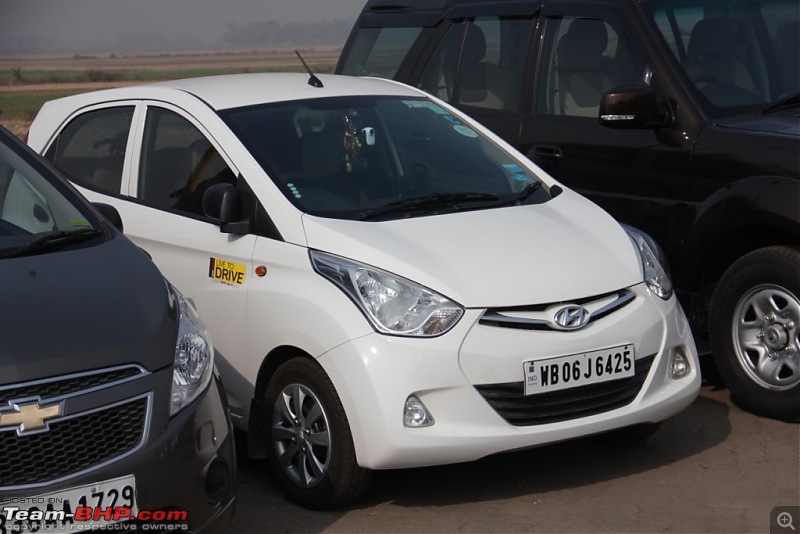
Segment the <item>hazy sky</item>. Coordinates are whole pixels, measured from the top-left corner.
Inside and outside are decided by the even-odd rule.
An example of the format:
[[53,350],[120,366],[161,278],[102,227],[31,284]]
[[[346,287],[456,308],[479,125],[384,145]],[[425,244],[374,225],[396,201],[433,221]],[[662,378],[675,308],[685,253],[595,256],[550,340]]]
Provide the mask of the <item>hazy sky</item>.
[[116,43],[121,36],[134,34],[164,36],[171,41],[177,37],[187,38],[204,44],[219,43],[231,24],[242,27],[257,21],[298,22],[313,23],[323,21],[345,20],[352,24],[366,0],[0,0],[0,55],[26,46],[71,47],[83,43],[88,46],[100,43]]

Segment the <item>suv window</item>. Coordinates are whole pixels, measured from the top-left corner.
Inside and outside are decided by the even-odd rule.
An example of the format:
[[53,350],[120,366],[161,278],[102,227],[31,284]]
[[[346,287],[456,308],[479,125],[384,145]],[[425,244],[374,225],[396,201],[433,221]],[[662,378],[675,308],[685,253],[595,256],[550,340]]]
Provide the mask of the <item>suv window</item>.
[[130,106],[104,109],[85,113],[68,124],[58,135],[45,154],[45,158],[51,162],[69,178],[78,184],[96,190],[116,195],[120,194],[125,154],[134,108]]
[[547,18],[545,37],[545,69],[543,69],[537,102],[537,111],[542,114],[590,117],[596,120],[602,95],[611,88],[620,86],[645,83],[643,67],[637,68],[634,63],[633,48],[625,33],[619,32],[608,22],[597,18],[577,17]]
[[222,182],[235,183],[235,176],[213,145],[193,124],[183,117],[165,108],[149,107],[147,114],[140,165],[137,196],[146,204],[158,208],[170,208],[203,216],[201,202],[202,194],[209,185]]
[[531,19],[510,17],[480,17],[468,22],[454,22],[426,65],[420,78],[419,87],[428,92],[449,102],[491,109],[512,110],[517,109],[526,45],[531,25]]
[[343,65],[342,72],[349,75],[362,76],[368,75],[389,78],[393,78],[412,45],[423,29],[419,27],[390,27],[388,28],[366,28],[359,32],[351,46],[351,51]]

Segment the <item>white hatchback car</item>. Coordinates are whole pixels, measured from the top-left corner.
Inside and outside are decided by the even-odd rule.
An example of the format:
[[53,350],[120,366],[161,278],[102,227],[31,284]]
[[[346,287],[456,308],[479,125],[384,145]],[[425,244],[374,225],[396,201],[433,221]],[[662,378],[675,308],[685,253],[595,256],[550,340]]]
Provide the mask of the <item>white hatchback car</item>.
[[115,205],[124,219],[127,235],[147,251],[168,278],[195,301],[215,341],[235,423],[248,432],[250,454],[266,456],[291,499],[311,508],[336,507],[356,499],[366,487],[371,470],[425,466],[474,460],[484,456],[619,429],[648,430],[690,405],[701,386],[697,354],[686,319],[673,293],[656,245],[644,234],[621,226],[595,205],[560,184],[482,126],[446,104],[418,90],[387,80],[296,74],[247,74],[175,81],[82,94],[46,103],[31,127],[28,141],[95,200]]

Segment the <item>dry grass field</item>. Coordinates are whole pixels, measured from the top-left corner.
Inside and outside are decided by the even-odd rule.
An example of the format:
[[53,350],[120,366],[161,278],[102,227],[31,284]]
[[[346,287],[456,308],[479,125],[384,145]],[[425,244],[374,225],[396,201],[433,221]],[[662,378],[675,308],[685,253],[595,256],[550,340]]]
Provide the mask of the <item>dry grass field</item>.
[[[302,71],[303,67],[292,48],[269,50],[227,51],[205,51],[139,55],[100,54],[89,56],[44,56],[0,57],[0,123],[20,137],[24,137],[41,104],[50,99],[86,91],[161,80],[229,73],[284,71]],[[332,46],[299,50],[314,72],[324,73],[332,72],[341,48]]]

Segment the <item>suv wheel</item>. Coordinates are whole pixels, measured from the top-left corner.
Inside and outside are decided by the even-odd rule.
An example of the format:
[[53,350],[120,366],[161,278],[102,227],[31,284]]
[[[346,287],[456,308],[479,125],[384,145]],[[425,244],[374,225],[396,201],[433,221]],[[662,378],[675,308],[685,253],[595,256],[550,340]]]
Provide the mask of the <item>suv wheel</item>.
[[267,406],[272,408],[268,427],[271,444],[267,448],[270,467],[291,500],[305,507],[313,509],[333,509],[358,499],[367,487],[372,472],[358,467],[349,425],[341,403],[329,378],[316,362],[303,358],[295,358],[278,367],[267,388],[266,395]]
[[800,250],[787,247],[770,247],[751,252],[738,260],[726,271],[720,281],[711,305],[712,351],[716,366],[734,401],[743,408],[756,414],[786,420],[800,420],[800,271]]

